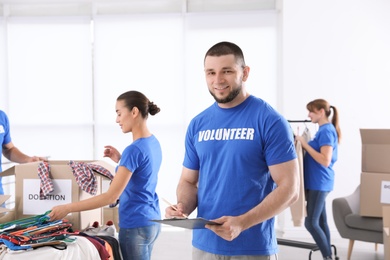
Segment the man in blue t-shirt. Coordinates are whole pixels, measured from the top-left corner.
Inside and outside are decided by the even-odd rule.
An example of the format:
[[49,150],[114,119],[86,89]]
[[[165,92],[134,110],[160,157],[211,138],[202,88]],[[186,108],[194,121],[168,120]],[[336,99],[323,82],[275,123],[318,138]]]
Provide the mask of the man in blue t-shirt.
[[277,259],[277,242],[274,226],[274,217],[296,201],[299,189],[298,166],[293,137],[288,123],[279,113],[263,100],[249,94],[246,90],[245,85],[250,69],[245,63],[243,53],[237,45],[229,42],[220,42],[209,49],[204,58],[204,70],[209,91],[216,102],[192,119],[188,127],[185,142],[185,155],[181,177],[177,189],[177,199],[176,210],[171,207],[166,208],[166,218],[190,215],[197,208],[197,216],[215,221],[222,225],[207,225],[205,229],[194,229],[193,234],[193,259],[218,259],[223,255],[227,259],[270,259]]
[[[16,147],[14,145],[11,140],[10,129],[9,121],[7,116],[4,111],[0,110],[0,167],[0,174],[2,171],[2,158],[1,153],[4,157],[13,162],[20,163],[34,162],[35,161],[46,160],[46,158],[40,157],[35,156],[31,157],[23,153]],[[2,177],[0,175],[0,195],[4,194],[4,193],[1,181]]]

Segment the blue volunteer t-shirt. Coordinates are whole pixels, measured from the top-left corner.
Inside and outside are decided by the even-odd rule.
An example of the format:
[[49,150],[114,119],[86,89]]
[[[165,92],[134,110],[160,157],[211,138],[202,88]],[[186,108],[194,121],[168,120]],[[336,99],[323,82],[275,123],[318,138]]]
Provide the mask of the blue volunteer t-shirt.
[[[244,213],[255,207],[275,188],[275,184],[270,175],[269,166],[289,161],[296,158],[296,154],[291,129],[286,120],[269,105],[261,99],[251,96],[242,103],[236,107],[227,109],[221,108],[215,103],[197,116],[191,121],[187,130],[185,146],[186,150],[183,166],[190,169],[199,170],[198,197],[198,216],[208,219],[215,219],[225,215],[230,216],[236,216]],[[193,246],[201,250],[215,254],[228,255],[269,255],[277,253],[277,242],[274,230],[274,217],[241,233],[237,238],[230,242],[221,238],[211,231],[206,229],[193,230]]]
[[119,212],[119,224],[120,228],[133,228],[154,225],[154,222],[150,221],[152,219],[161,219],[159,200],[156,190],[158,175],[162,160],[162,151],[159,142],[156,137],[153,135],[147,138],[141,138],[136,140],[123,151],[121,159],[118,166],[124,166],[132,173],[132,177],[120,197]]
[[[11,138],[9,128],[9,121],[7,116],[1,109],[0,111],[0,172],[2,172],[2,165],[1,167],[2,159],[3,145],[5,145],[11,142]],[[0,195],[4,194],[3,188],[2,185],[2,178],[0,175]]]
[[304,177],[305,189],[313,190],[326,191],[332,191],[334,187],[334,173],[333,164],[337,161],[338,155],[338,138],[337,133],[335,127],[330,123],[326,123],[328,124],[321,125],[314,138],[307,143],[314,149],[319,153],[322,146],[331,146],[333,150],[331,162],[329,166],[327,167],[324,166],[315,161],[309,153],[305,153],[304,160]]

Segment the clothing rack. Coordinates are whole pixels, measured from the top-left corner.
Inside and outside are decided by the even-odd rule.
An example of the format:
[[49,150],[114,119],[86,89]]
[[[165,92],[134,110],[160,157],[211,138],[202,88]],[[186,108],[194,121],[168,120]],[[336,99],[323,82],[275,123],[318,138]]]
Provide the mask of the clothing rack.
[[[287,120],[290,124],[291,126],[291,128],[294,123],[303,123],[305,127],[305,128],[309,128],[309,129],[312,128],[312,130],[316,132],[318,129],[318,125],[314,123],[309,119],[304,119],[302,120]],[[299,132],[299,128],[297,128],[297,133],[294,132],[294,138],[296,134],[300,134]],[[309,124],[306,123],[311,123]],[[309,126],[310,124],[310,127]]]
[[288,122],[295,123],[300,123],[311,122],[311,120],[288,120]]
[[[318,246],[314,243],[311,243],[299,241],[295,241],[279,238],[278,237],[277,242],[280,246],[281,245],[289,246],[307,249],[310,249],[309,258],[309,260],[311,260],[312,253],[319,250]],[[334,251],[334,257],[335,260],[339,260],[339,258],[337,255],[337,250],[335,246],[333,245],[331,245]]]
[[[298,241],[290,240],[281,238],[277,238],[277,241],[278,245],[281,245],[294,247],[306,249],[310,249],[309,256],[309,260],[311,260],[312,253],[319,250],[317,244],[313,243]],[[286,120],[290,123],[311,123],[311,120]],[[335,246],[333,245],[330,246],[334,249],[334,254],[335,260],[338,260],[339,258],[337,255],[337,250]]]

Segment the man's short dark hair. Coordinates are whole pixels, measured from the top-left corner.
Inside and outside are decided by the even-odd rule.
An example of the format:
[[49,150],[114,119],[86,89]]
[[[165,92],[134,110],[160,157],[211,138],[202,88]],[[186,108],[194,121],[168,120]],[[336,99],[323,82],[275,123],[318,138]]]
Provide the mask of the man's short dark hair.
[[207,56],[215,56],[217,57],[225,55],[233,54],[237,62],[237,63],[241,62],[243,67],[246,67],[243,53],[240,47],[233,43],[224,41],[218,43],[213,46],[207,51],[205,56],[204,59],[205,60]]

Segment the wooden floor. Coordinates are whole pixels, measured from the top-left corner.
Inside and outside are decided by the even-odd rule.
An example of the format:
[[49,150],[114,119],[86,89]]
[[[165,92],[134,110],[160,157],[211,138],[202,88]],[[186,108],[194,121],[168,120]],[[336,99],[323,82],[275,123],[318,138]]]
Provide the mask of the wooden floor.
[[[186,260],[191,260],[191,254],[192,248],[191,244],[192,234],[191,230],[176,228],[171,228],[163,227],[160,235],[156,243],[153,251],[152,260],[171,260],[175,259]],[[378,251],[375,251],[375,243],[367,243],[359,241],[355,241],[353,250],[351,260],[384,260],[383,245],[381,244],[378,245]],[[279,252],[278,256],[279,260],[304,260],[309,259],[310,249],[298,248],[289,246],[279,245]],[[332,243],[336,248],[339,260],[347,260],[348,240],[340,238],[337,233],[336,235],[332,235]],[[309,236],[305,236],[299,235],[296,239],[290,233],[289,237],[283,237],[283,239],[313,243]],[[311,260],[322,260],[322,257],[319,251],[314,251],[311,256]]]

